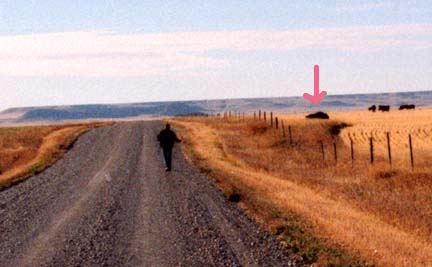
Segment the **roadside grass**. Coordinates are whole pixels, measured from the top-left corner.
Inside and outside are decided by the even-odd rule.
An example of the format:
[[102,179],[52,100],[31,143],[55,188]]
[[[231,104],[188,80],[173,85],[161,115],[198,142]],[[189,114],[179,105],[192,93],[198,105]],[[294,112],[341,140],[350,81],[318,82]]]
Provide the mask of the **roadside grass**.
[[[331,115],[332,121],[347,123],[350,127],[343,128],[335,138],[326,142],[326,163],[318,167],[311,163],[296,164],[310,169],[300,172],[290,171],[292,166],[281,166],[280,170],[291,173],[289,178],[332,196],[343,198],[360,208],[399,228],[414,233],[428,242],[432,242],[432,165],[432,109],[424,109],[410,112],[398,111],[391,113],[370,113],[361,111],[353,112],[336,112]],[[305,120],[303,115],[285,115],[280,118],[293,125],[293,129],[297,129],[296,138],[299,142],[309,144],[310,150],[301,158],[314,162],[320,160],[321,153],[317,141],[320,135],[320,131],[314,131],[311,124],[322,123]],[[414,142],[414,152],[415,170],[411,170],[409,155],[408,134],[411,134]],[[388,163],[387,132],[391,139],[392,165]],[[374,139],[374,164],[370,165],[370,136]],[[338,163],[334,162],[332,143],[337,143],[338,155]],[[354,166],[351,161],[350,140],[353,140],[355,155]],[[310,134],[315,135],[309,141],[304,136]],[[287,158],[293,157],[287,154]]]
[[[318,237],[313,231],[311,225],[305,220],[291,211],[281,209],[264,197],[252,187],[228,171],[219,169],[215,170],[209,163],[209,159],[202,156],[197,152],[193,143],[193,137],[188,130],[183,125],[172,121],[174,125],[179,127],[178,129],[183,139],[182,149],[185,155],[200,171],[213,179],[221,189],[227,200],[238,203],[245,210],[247,214],[273,234],[277,236],[282,243],[303,266],[331,266],[338,267],[349,266],[358,267],[375,266],[373,263],[362,261],[358,255],[347,251],[332,241],[322,237]],[[235,166],[239,166],[232,160],[228,159],[221,142],[214,140],[213,144],[215,148],[219,150],[222,156],[218,158]]]
[[41,172],[52,165],[70,149],[79,136],[91,129],[108,124],[96,122],[94,123],[89,123],[62,125],[38,126],[11,127],[5,128],[0,128],[0,191],[25,179]]
[[[240,204],[267,227],[274,229],[279,217],[287,218],[288,226],[276,226],[276,233],[281,233],[290,243],[301,244],[294,246],[304,260],[323,266],[367,266],[375,263],[384,266],[431,266],[432,248],[430,244],[432,229],[432,186],[431,167],[420,161],[413,172],[402,163],[389,169],[383,149],[377,149],[377,163],[372,167],[368,164],[366,151],[356,151],[357,162],[353,167],[349,158],[346,132],[357,128],[361,115],[353,122],[348,120],[308,121],[299,116],[283,116],[284,121],[292,126],[294,139],[292,145],[278,132],[261,122],[245,121],[227,122],[219,119],[189,118],[177,119],[172,122],[181,128],[188,140],[185,144],[186,154],[190,154],[193,162],[213,177],[224,191],[240,192],[241,198]],[[337,143],[339,156],[337,164],[332,154],[332,143]],[[318,142],[326,143],[325,160],[323,162]],[[406,144],[398,144],[399,139],[395,138],[395,150],[404,148]],[[397,119],[393,120],[391,129],[397,134]],[[417,134],[428,136],[431,130],[426,128]],[[411,118],[410,127],[415,128],[415,119]],[[368,262],[358,261],[356,254]],[[336,135],[334,127],[341,129]],[[340,115],[349,118],[349,113]],[[345,123],[354,126],[346,128]],[[388,116],[381,120],[389,121]],[[199,160],[193,158],[198,154]]]

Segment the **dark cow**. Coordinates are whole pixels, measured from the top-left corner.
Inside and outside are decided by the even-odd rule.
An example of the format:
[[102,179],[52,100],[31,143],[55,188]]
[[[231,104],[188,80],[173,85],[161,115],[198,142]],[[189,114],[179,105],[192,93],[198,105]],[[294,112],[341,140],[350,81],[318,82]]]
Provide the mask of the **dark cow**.
[[390,106],[388,105],[379,105],[378,108],[379,111],[385,112],[389,112],[390,110]]
[[415,105],[411,104],[412,105],[408,105],[404,104],[406,105],[401,105],[399,108],[399,110],[404,110],[405,109],[410,110],[411,109],[415,109]]
[[368,110],[374,112],[376,111],[376,105],[373,105],[369,107]]
[[320,111],[312,114],[307,115],[306,118],[311,119],[329,119],[329,115],[323,112]]

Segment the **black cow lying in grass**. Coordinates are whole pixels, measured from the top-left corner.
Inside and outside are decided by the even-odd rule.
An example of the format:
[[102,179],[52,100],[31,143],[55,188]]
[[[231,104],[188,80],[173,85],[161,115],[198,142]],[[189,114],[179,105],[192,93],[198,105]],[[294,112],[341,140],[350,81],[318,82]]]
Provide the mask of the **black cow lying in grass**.
[[329,115],[323,112],[320,111],[312,114],[307,115],[306,118],[311,119],[329,119]]
[[415,109],[415,105],[411,105],[413,104],[409,105],[401,105],[399,108],[399,110],[402,110],[407,109],[407,110],[411,109]]
[[385,112],[389,112],[390,110],[390,106],[388,105],[379,105],[378,108],[379,111]]
[[374,112],[376,111],[376,105],[373,105],[369,107],[368,110]]

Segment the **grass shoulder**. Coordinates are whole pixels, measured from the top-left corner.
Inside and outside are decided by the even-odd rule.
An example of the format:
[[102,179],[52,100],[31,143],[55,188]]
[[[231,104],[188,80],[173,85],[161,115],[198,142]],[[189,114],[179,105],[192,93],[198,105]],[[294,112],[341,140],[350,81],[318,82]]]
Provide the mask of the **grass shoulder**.
[[41,172],[55,163],[72,147],[75,142],[81,135],[94,128],[103,126],[110,123],[98,122],[92,123],[71,124],[63,125],[32,126],[14,127],[8,127],[0,128],[0,190],[7,188]]
[[[344,249],[330,240],[322,237],[315,234],[313,228],[305,219],[291,211],[280,208],[267,198],[262,196],[257,188],[251,186],[230,170],[213,165],[215,158],[208,158],[199,151],[203,149],[209,151],[214,149],[217,153],[210,152],[213,156],[226,163],[237,167],[241,167],[241,163],[230,157],[225,150],[223,143],[219,140],[218,136],[208,132],[205,125],[195,121],[184,122],[184,121],[175,120],[171,122],[177,129],[182,136],[184,141],[182,147],[184,153],[190,162],[192,163],[205,174],[214,180],[229,201],[238,202],[238,205],[244,209],[247,214],[271,233],[276,236],[293,255],[296,255],[296,259],[305,266],[376,266],[372,263],[361,260],[357,254]],[[199,134],[197,129],[201,129],[203,135],[207,137],[214,137],[208,142],[200,142],[199,148],[196,142],[194,142]]]

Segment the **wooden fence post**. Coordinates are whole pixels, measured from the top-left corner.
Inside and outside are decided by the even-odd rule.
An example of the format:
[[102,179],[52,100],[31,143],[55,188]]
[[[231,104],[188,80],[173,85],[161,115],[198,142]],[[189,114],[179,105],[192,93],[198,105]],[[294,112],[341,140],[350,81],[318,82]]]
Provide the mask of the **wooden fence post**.
[[273,112],[270,112],[270,124],[273,129]]
[[254,120],[256,120],[256,111],[254,111]]
[[289,136],[290,145],[294,144],[293,143],[292,134],[291,126],[288,126]]
[[410,133],[409,135],[409,141],[410,155],[411,167],[413,171],[414,169],[414,157],[413,153],[412,138]]
[[275,125],[277,131],[279,128],[279,126],[278,117],[275,117]]
[[337,146],[336,142],[333,143],[334,149],[334,153],[335,161],[337,164],[338,160],[337,147]]
[[259,110],[259,120],[261,120],[261,110]]
[[392,161],[391,146],[390,134],[388,131],[386,135],[387,137],[387,142],[388,154],[388,158],[390,166],[392,166]]
[[370,161],[372,165],[374,162],[374,152],[373,141],[373,137],[370,137]]
[[263,115],[264,122],[266,122],[266,112],[264,110]]

